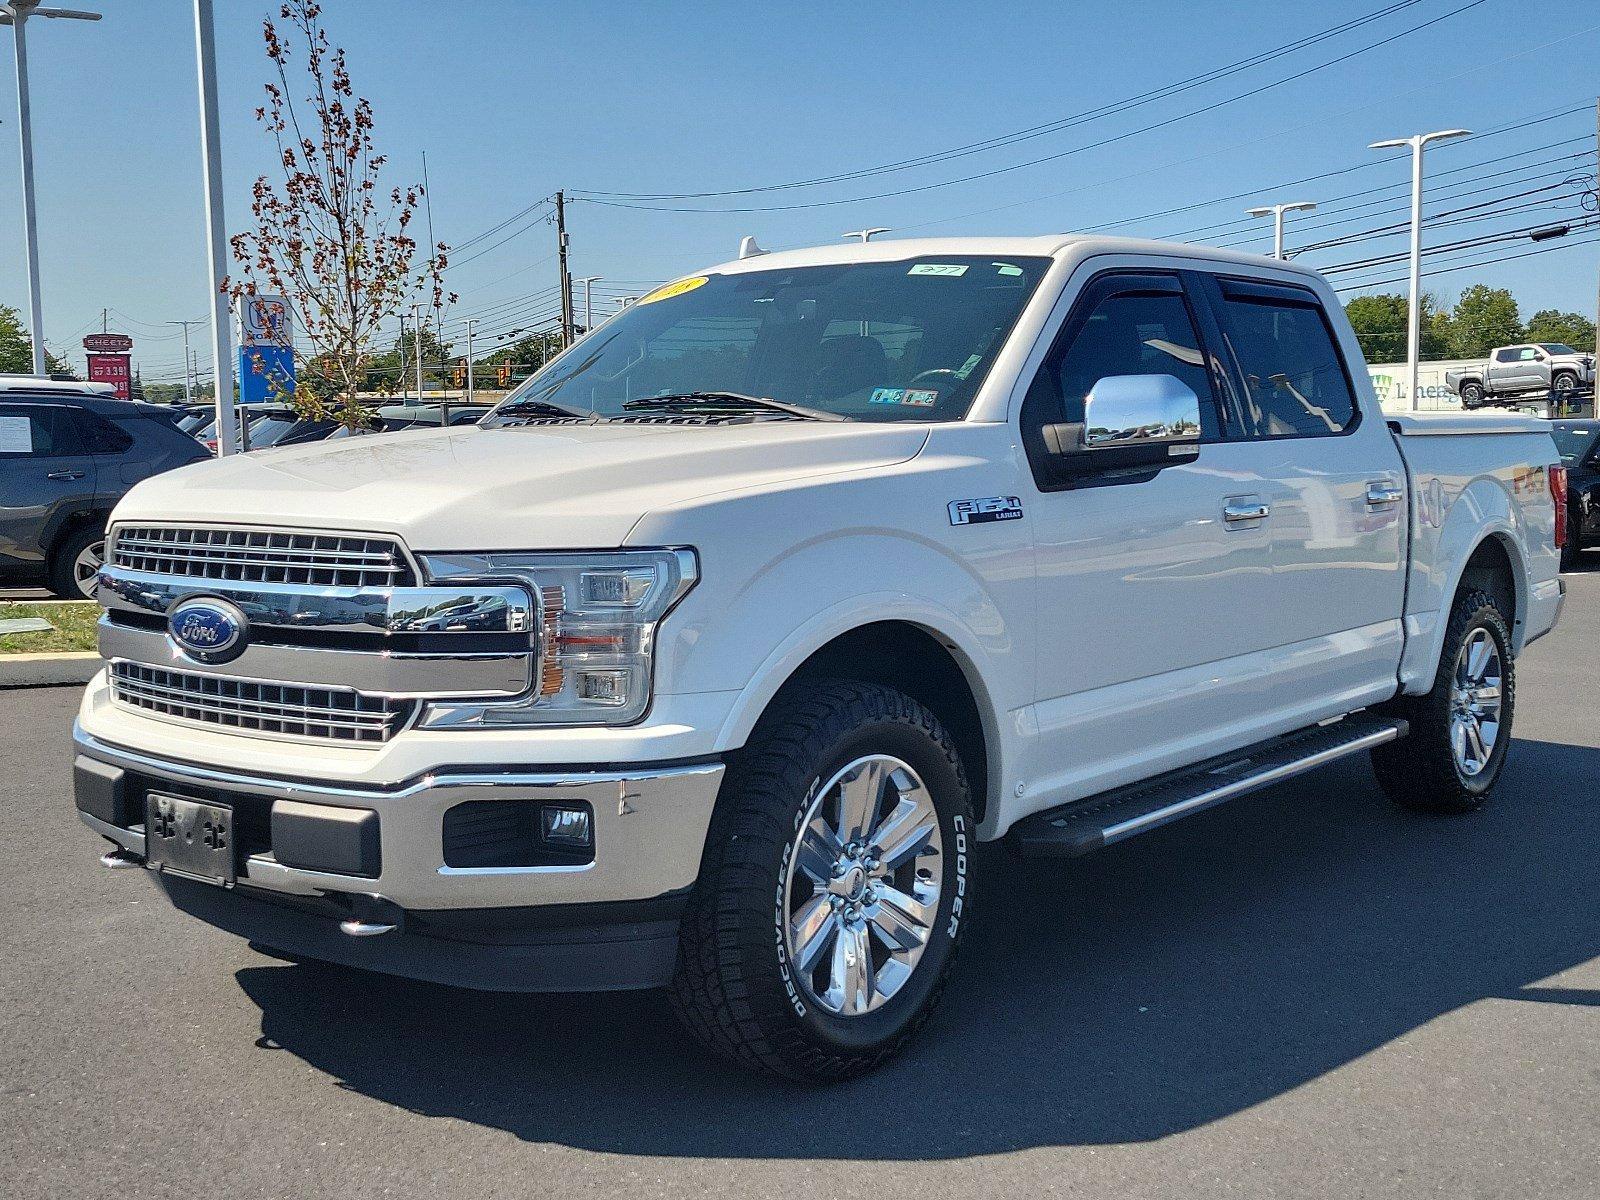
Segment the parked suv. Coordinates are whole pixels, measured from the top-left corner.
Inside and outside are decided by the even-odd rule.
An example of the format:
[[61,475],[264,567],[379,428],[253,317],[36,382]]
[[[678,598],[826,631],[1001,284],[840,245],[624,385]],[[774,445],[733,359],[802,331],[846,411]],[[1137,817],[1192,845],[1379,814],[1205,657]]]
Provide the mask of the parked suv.
[[12,582],[42,582],[59,597],[92,597],[103,553],[105,523],[113,506],[135,483],[171,468],[210,458],[204,447],[178,429],[168,408],[115,399],[109,386],[56,381],[27,376],[0,376],[0,579]]
[[1465,408],[1474,409],[1511,397],[1555,393],[1562,398],[1593,384],[1595,379],[1595,358],[1563,344],[1544,343],[1496,347],[1486,362],[1446,373],[1446,383],[1460,397]]
[[1552,422],[1552,436],[1568,472],[1567,509],[1569,525],[1562,563],[1563,569],[1570,569],[1576,565],[1578,557],[1586,547],[1600,544],[1600,419],[1564,420]]

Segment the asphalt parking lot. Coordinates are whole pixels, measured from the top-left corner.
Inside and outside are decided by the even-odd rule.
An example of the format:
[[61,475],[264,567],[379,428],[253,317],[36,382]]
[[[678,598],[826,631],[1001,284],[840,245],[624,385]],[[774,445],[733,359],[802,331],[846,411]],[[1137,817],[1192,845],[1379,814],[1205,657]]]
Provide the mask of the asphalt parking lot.
[[958,979],[928,1034],[904,1057],[871,1078],[821,1092],[774,1084],[710,1063],[678,1031],[659,994],[521,998],[407,983],[334,968],[284,965],[170,911],[141,874],[98,868],[99,843],[72,815],[65,739],[77,689],[0,692],[0,766],[6,818],[0,856],[0,1196],[473,1196],[527,1194],[941,1197],[1054,1194],[1093,1197],[1590,1197],[1600,1181],[1600,561],[1570,579],[1564,624],[1521,660],[1515,752],[1494,805],[1469,819],[1425,819],[1391,809],[1361,763],[1337,767],[1073,864],[1021,864],[995,852],[981,860],[982,905]]

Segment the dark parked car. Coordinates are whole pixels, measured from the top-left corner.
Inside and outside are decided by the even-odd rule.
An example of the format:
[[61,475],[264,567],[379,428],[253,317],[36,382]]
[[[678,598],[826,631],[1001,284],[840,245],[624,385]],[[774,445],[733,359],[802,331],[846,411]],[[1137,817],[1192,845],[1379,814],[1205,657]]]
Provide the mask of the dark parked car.
[[1578,554],[1587,546],[1600,544],[1600,419],[1560,420],[1552,422],[1552,435],[1568,471],[1568,527],[1567,544],[1563,552],[1562,568],[1567,569],[1574,565]]
[[149,476],[210,457],[204,447],[179,430],[168,407],[118,400],[97,386],[14,376],[0,378],[0,578],[8,582],[42,582],[59,597],[78,598],[90,595],[103,556],[105,521],[117,501],[135,484]]

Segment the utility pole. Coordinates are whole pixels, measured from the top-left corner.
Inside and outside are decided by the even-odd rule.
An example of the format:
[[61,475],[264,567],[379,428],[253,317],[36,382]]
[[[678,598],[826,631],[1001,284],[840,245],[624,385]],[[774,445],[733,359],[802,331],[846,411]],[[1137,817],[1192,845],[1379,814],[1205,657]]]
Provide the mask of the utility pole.
[[1284,238],[1284,213],[1292,211],[1307,211],[1315,209],[1316,205],[1311,202],[1295,202],[1264,206],[1247,209],[1247,215],[1256,216],[1272,215],[1274,219],[1274,243],[1273,257],[1280,260],[1285,259]]
[[14,51],[21,164],[22,212],[25,240],[25,254],[29,293],[29,312],[33,373],[41,377],[47,374],[47,357],[43,325],[37,233],[30,98],[25,27],[30,17],[99,21],[101,14],[71,10],[39,8],[40,0],[10,0],[0,4],[0,23],[14,28]]
[[1422,175],[1424,147],[1430,142],[1469,135],[1471,131],[1463,129],[1451,129],[1370,143],[1370,149],[1410,146],[1412,161],[1411,242],[1410,263],[1410,291],[1408,307],[1408,343],[1409,409],[1414,412],[1419,410],[1420,331],[1421,285]]
[[466,400],[469,405],[474,404],[474,385],[473,342],[476,319],[469,318],[466,322]]
[[185,374],[185,404],[192,404],[193,398],[189,371],[190,349],[188,329],[190,325],[202,323],[198,321],[181,320],[179,321],[169,321],[165,324],[181,326],[183,332],[186,373]]
[[577,281],[583,284],[585,292],[585,320],[584,331],[586,335],[593,327],[592,290],[592,283],[602,281],[603,277],[594,276],[592,277],[584,277]]
[[217,444],[219,457],[235,452],[236,424],[230,302],[223,288],[227,273],[227,237],[220,146],[213,9],[212,0],[194,0],[199,93],[201,104],[201,139],[205,170],[205,192],[212,312],[211,316]]
[[558,190],[555,196],[555,210],[558,239],[558,249],[560,281],[561,317],[561,333],[563,350],[573,342],[573,307],[572,284],[568,262],[568,238],[566,230],[564,208],[564,192]]

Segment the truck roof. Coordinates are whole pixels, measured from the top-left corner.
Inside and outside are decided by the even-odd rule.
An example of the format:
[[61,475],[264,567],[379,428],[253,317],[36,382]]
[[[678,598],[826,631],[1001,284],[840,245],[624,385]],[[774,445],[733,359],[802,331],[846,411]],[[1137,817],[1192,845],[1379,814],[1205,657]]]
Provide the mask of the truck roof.
[[1221,263],[1294,272],[1310,278],[1321,278],[1312,270],[1288,261],[1214,247],[1170,241],[1080,234],[1061,233],[1030,236],[912,238],[851,242],[770,252],[713,266],[708,270],[725,274],[803,266],[867,262],[884,262],[943,255],[992,255],[998,257],[1089,257],[1095,255],[1130,254],[1180,256]]

